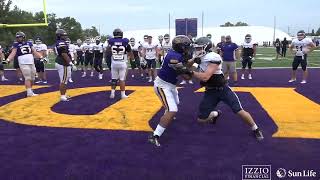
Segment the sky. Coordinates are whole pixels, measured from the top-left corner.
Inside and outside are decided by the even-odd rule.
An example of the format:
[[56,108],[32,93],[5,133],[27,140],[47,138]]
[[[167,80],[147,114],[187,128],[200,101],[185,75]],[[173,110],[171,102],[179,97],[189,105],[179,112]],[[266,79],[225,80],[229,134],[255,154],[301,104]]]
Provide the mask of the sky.
[[[270,0],[266,1],[260,0],[230,0],[226,1],[206,0],[199,0],[195,1],[185,0],[152,0],[154,1],[144,0],[135,1],[131,0],[71,0],[46,0],[47,8],[47,13],[54,13],[59,17],[63,17],[70,16],[76,18],[81,24],[84,29],[93,26],[100,27],[101,34],[111,34],[114,28],[120,27],[123,31],[130,30],[168,28],[169,16],[169,12],[171,15],[171,27],[174,27],[174,20],[178,18],[198,18],[198,27],[201,27],[201,23],[202,11],[204,14],[204,27],[212,27],[221,25],[228,21],[233,23],[240,21],[256,26],[266,26],[273,27],[274,21],[274,16],[276,16],[276,27],[286,32],[295,34],[298,30],[302,29],[307,32],[313,29],[317,30],[320,26],[320,14],[319,10],[320,4],[320,0],[309,0],[307,4],[303,1],[281,0]],[[24,10],[35,12],[43,10],[42,0],[12,0],[13,4]]]

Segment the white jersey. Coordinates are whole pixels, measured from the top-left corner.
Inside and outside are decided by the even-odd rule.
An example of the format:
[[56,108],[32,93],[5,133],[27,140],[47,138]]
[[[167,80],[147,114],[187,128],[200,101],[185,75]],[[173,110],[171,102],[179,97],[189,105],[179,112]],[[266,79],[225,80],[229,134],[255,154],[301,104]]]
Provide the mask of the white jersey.
[[93,53],[93,44],[89,44],[85,43],[82,45],[82,47],[85,53]]
[[99,44],[94,43],[92,49],[93,47],[93,51],[100,51],[98,52],[103,53],[104,47],[103,43],[99,43]]
[[135,43],[133,47],[131,44],[130,44],[132,51],[139,51],[139,48],[141,45],[137,43],[136,45]]
[[156,59],[156,51],[158,46],[157,44],[153,44],[145,43],[144,45],[143,43],[143,48],[145,48],[146,55],[146,59]]
[[162,49],[164,53],[164,56],[166,56],[166,55],[171,48],[172,50],[172,46],[171,42],[166,43],[165,41],[162,46]]
[[313,43],[311,39],[309,38],[305,38],[301,40],[295,39],[292,41],[291,46],[293,46],[294,50],[296,51],[295,55],[298,56],[302,56],[306,55],[308,51],[307,50],[308,46]]
[[222,61],[223,63],[222,59],[220,55],[214,52],[211,52],[205,55],[206,56],[201,57],[201,62],[199,66],[199,68],[200,72],[204,72],[206,71],[209,64],[211,63],[215,63],[219,64],[219,68],[217,70],[214,74],[223,74],[222,69]]
[[44,44],[34,44],[33,46],[37,52],[46,51],[47,51],[47,46]]
[[68,48],[69,46],[69,52],[71,56],[72,60],[73,60],[76,52],[76,48],[74,44],[69,44]]

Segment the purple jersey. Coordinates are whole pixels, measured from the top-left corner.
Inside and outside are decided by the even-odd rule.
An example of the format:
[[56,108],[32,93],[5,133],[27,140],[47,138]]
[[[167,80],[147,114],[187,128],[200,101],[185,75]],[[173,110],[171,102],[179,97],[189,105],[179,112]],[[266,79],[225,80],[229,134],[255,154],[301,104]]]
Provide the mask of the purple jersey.
[[112,56],[112,60],[115,61],[127,61],[127,53],[130,52],[131,52],[131,46],[129,44],[129,40],[126,38],[110,38],[108,42],[110,49],[111,47]]
[[33,45],[32,42],[14,42],[13,47],[14,48],[18,49],[17,50],[16,56],[19,56],[17,57],[29,54],[32,54],[32,49]]
[[162,67],[161,68],[158,74],[158,77],[164,81],[165,81],[174,85],[176,85],[178,80],[177,78],[178,76],[176,72],[173,68],[169,66],[170,60],[178,60],[179,62],[183,62],[183,59],[181,54],[173,50],[169,50],[163,61]]
[[235,53],[238,48],[238,45],[234,43],[231,42],[231,43],[226,42],[221,48],[222,53],[223,51],[223,57],[222,55],[223,61],[234,61],[236,60]]

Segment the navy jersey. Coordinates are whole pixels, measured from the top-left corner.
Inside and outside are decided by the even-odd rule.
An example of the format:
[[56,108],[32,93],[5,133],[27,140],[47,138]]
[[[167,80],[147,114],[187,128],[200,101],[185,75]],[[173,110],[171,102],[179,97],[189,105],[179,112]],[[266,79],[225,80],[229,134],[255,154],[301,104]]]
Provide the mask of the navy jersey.
[[173,50],[169,50],[165,58],[164,58],[162,66],[158,74],[158,77],[162,79],[162,80],[172,84],[175,85],[177,84],[178,80],[177,78],[178,76],[176,72],[173,68],[169,66],[170,60],[178,60],[179,62],[183,62],[183,58],[181,54]]
[[19,56],[17,57],[29,54],[32,54],[32,49],[33,45],[32,42],[14,42],[13,47],[14,48],[18,49],[17,50],[16,56]]
[[131,46],[129,44],[129,40],[126,38],[110,38],[108,42],[110,49],[111,47],[112,57],[112,61],[122,62],[126,62],[127,60],[127,53],[130,52],[131,52]]
[[63,53],[67,53],[71,60],[71,56],[69,52],[69,48],[67,43],[63,40],[57,40],[56,43],[56,54],[57,52],[56,63],[57,63],[61,65],[67,66],[69,65],[64,59],[62,56]]

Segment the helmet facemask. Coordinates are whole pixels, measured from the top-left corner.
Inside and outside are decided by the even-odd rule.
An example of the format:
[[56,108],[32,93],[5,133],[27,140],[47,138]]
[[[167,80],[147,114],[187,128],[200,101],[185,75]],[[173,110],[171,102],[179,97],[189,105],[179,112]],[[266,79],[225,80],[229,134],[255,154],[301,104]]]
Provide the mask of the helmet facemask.
[[298,40],[300,41],[304,39],[305,38],[305,34],[303,33],[298,33],[297,36]]

